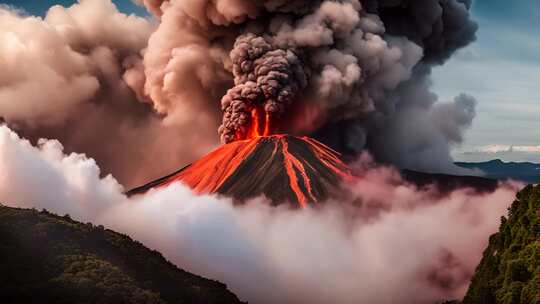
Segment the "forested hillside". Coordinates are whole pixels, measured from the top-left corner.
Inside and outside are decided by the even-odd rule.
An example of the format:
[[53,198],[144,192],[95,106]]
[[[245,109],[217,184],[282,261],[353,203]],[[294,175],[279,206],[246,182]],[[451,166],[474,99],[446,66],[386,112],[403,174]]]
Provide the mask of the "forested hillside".
[[463,302],[465,304],[540,304],[540,186],[528,186],[518,194],[516,200],[511,206],[508,218],[502,217],[500,231],[490,238],[489,246],[484,253],[483,259],[477,269],[468,293]]
[[46,211],[28,210],[10,208],[0,205],[0,303],[116,303],[240,303],[236,296],[226,289],[224,284],[202,278],[179,269],[164,259],[158,252],[149,250],[139,243],[125,236],[92,224],[85,224],[74,221],[67,216],[62,217],[51,214]]

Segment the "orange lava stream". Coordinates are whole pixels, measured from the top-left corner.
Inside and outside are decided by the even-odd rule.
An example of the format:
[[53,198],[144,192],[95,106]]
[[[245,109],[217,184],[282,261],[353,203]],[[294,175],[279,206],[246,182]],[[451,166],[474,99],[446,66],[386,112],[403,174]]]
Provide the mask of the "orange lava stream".
[[299,182],[296,174],[296,170],[298,170],[302,177],[302,181],[310,196],[311,201],[315,202],[316,200],[312,192],[311,183],[303,165],[296,157],[289,153],[288,146],[288,142],[281,136],[280,140],[282,144],[283,148],[284,163],[286,168],[287,174],[289,178],[291,188],[294,192],[300,204],[303,208],[307,207],[308,200],[299,186]]
[[223,183],[236,171],[239,166],[251,153],[259,143],[260,139],[237,141],[223,146],[199,160],[166,182],[161,186],[166,186],[175,182],[182,182],[186,184],[196,192],[202,194],[216,192]]
[[347,181],[354,180],[354,177],[349,171],[346,164],[338,157],[339,153],[322,144],[319,142],[308,137],[303,137],[303,141],[304,140],[310,143],[313,150],[319,160],[324,163],[327,167],[331,169],[342,177]]
[[[218,193],[221,189],[241,167],[245,162],[247,170],[254,170],[254,174],[265,174],[266,172],[250,163],[245,161],[254,155],[254,151],[268,151],[266,155],[267,159],[254,161],[259,164],[269,161],[272,166],[282,166],[287,177],[290,190],[296,198],[301,208],[306,208],[311,203],[315,203],[319,201],[314,189],[318,185],[317,181],[312,181],[310,176],[327,175],[333,173],[345,182],[353,182],[357,180],[348,167],[340,158],[340,154],[314,139],[306,137],[301,138],[284,135],[273,135],[269,136],[263,135],[270,131],[269,123],[270,119],[265,116],[264,130],[260,133],[263,125],[256,118],[253,122],[254,138],[236,141],[222,146],[195,162],[178,173],[160,180],[158,184],[153,184],[151,188],[164,187],[176,182],[184,183],[197,193],[202,194]],[[302,147],[310,149],[311,153],[304,154],[301,152],[297,155],[290,151],[290,143],[298,144]],[[283,155],[282,163],[278,163],[277,153]],[[273,144],[271,155],[267,149],[269,144]],[[259,112],[254,111],[254,117],[262,118]],[[244,173],[243,178],[250,179],[250,173]],[[273,189],[265,189],[264,191],[273,191]],[[252,187],[258,187],[255,182]],[[245,180],[249,184],[253,181]],[[305,143],[298,142],[299,139]]]

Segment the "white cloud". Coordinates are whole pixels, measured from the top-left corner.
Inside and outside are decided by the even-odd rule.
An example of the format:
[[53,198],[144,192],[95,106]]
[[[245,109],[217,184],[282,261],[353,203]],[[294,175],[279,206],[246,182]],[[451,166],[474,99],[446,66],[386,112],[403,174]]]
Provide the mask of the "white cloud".
[[224,282],[241,298],[253,303],[362,303],[382,304],[391,303],[431,304],[439,300],[459,298],[463,296],[490,234],[496,231],[500,218],[511,204],[517,188],[511,185],[502,186],[492,194],[476,195],[468,189],[461,189],[444,196],[431,189],[420,190],[403,182],[393,168],[375,167],[365,158],[358,166],[364,169],[359,183],[350,186],[355,203],[341,202],[303,210],[271,207],[259,199],[245,206],[236,206],[228,199],[211,196],[197,196],[180,183],[133,199],[125,197],[120,186],[111,176],[100,178],[99,169],[94,161],[78,154],[64,155],[60,142],[43,140],[37,148],[4,126],[0,129],[0,201],[12,206],[44,208],[60,214],[68,213],[76,219],[101,224],[127,234],[162,253],[181,268]]
[[515,152],[536,153],[540,153],[540,145],[534,146],[530,146],[498,145],[487,145],[489,146],[482,147],[475,151],[473,152],[490,153],[511,152]]

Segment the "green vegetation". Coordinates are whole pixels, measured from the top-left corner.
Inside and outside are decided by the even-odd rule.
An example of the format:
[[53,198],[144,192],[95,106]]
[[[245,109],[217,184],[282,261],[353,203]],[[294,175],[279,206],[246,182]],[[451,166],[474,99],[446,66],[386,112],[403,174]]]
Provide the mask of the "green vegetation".
[[510,208],[508,218],[502,217],[500,232],[490,237],[489,244],[477,269],[468,293],[463,302],[465,304],[540,304],[540,186],[528,186],[519,193],[516,200]]
[[236,296],[227,290],[225,285],[196,276],[179,269],[162,257],[158,252],[149,250],[139,243],[126,236],[105,229],[101,226],[79,223],[66,216],[62,217],[51,214],[47,211],[27,210],[10,208],[0,205],[0,303],[98,303],[102,304],[115,303],[240,303]]

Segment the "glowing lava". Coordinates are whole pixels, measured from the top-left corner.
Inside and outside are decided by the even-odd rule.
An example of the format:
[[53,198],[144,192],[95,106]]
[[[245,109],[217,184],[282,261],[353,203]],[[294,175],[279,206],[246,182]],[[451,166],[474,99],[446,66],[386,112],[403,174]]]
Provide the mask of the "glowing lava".
[[[257,135],[251,139],[238,141],[222,146],[189,166],[175,173],[127,193],[133,195],[145,192],[152,188],[163,187],[175,182],[182,182],[201,194],[216,193],[232,197],[240,201],[263,195],[270,199],[274,204],[280,204],[286,202],[292,202],[303,208],[314,203],[323,202],[331,196],[341,193],[341,184],[353,178],[349,169],[341,160],[339,154],[326,146],[310,138],[302,138],[285,135],[275,135],[269,136]],[[265,125],[268,120],[264,118],[265,123],[256,125],[252,128],[261,132],[251,134],[265,134],[267,129]]]
[[312,193],[311,185],[310,180],[308,176],[302,163],[293,155],[289,152],[288,143],[281,136],[280,140],[283,147],[284,164],[289,178],[290,187],[294,192],[299,202],[302,207],[306,207],[308,200],[301,189],[297,175],[297,172],[300,173],[302,182],[310,197],[310,201],[316,201]]
[[[251,122],[245,139],[252,139],[258,137],[265,136],[269,136],[271,133],[271,119],[268,113],[266,113],[261,109],[256,107],[251,110]],[[240,139],[243,137],[239,134],[237,134],[236,138]]]

